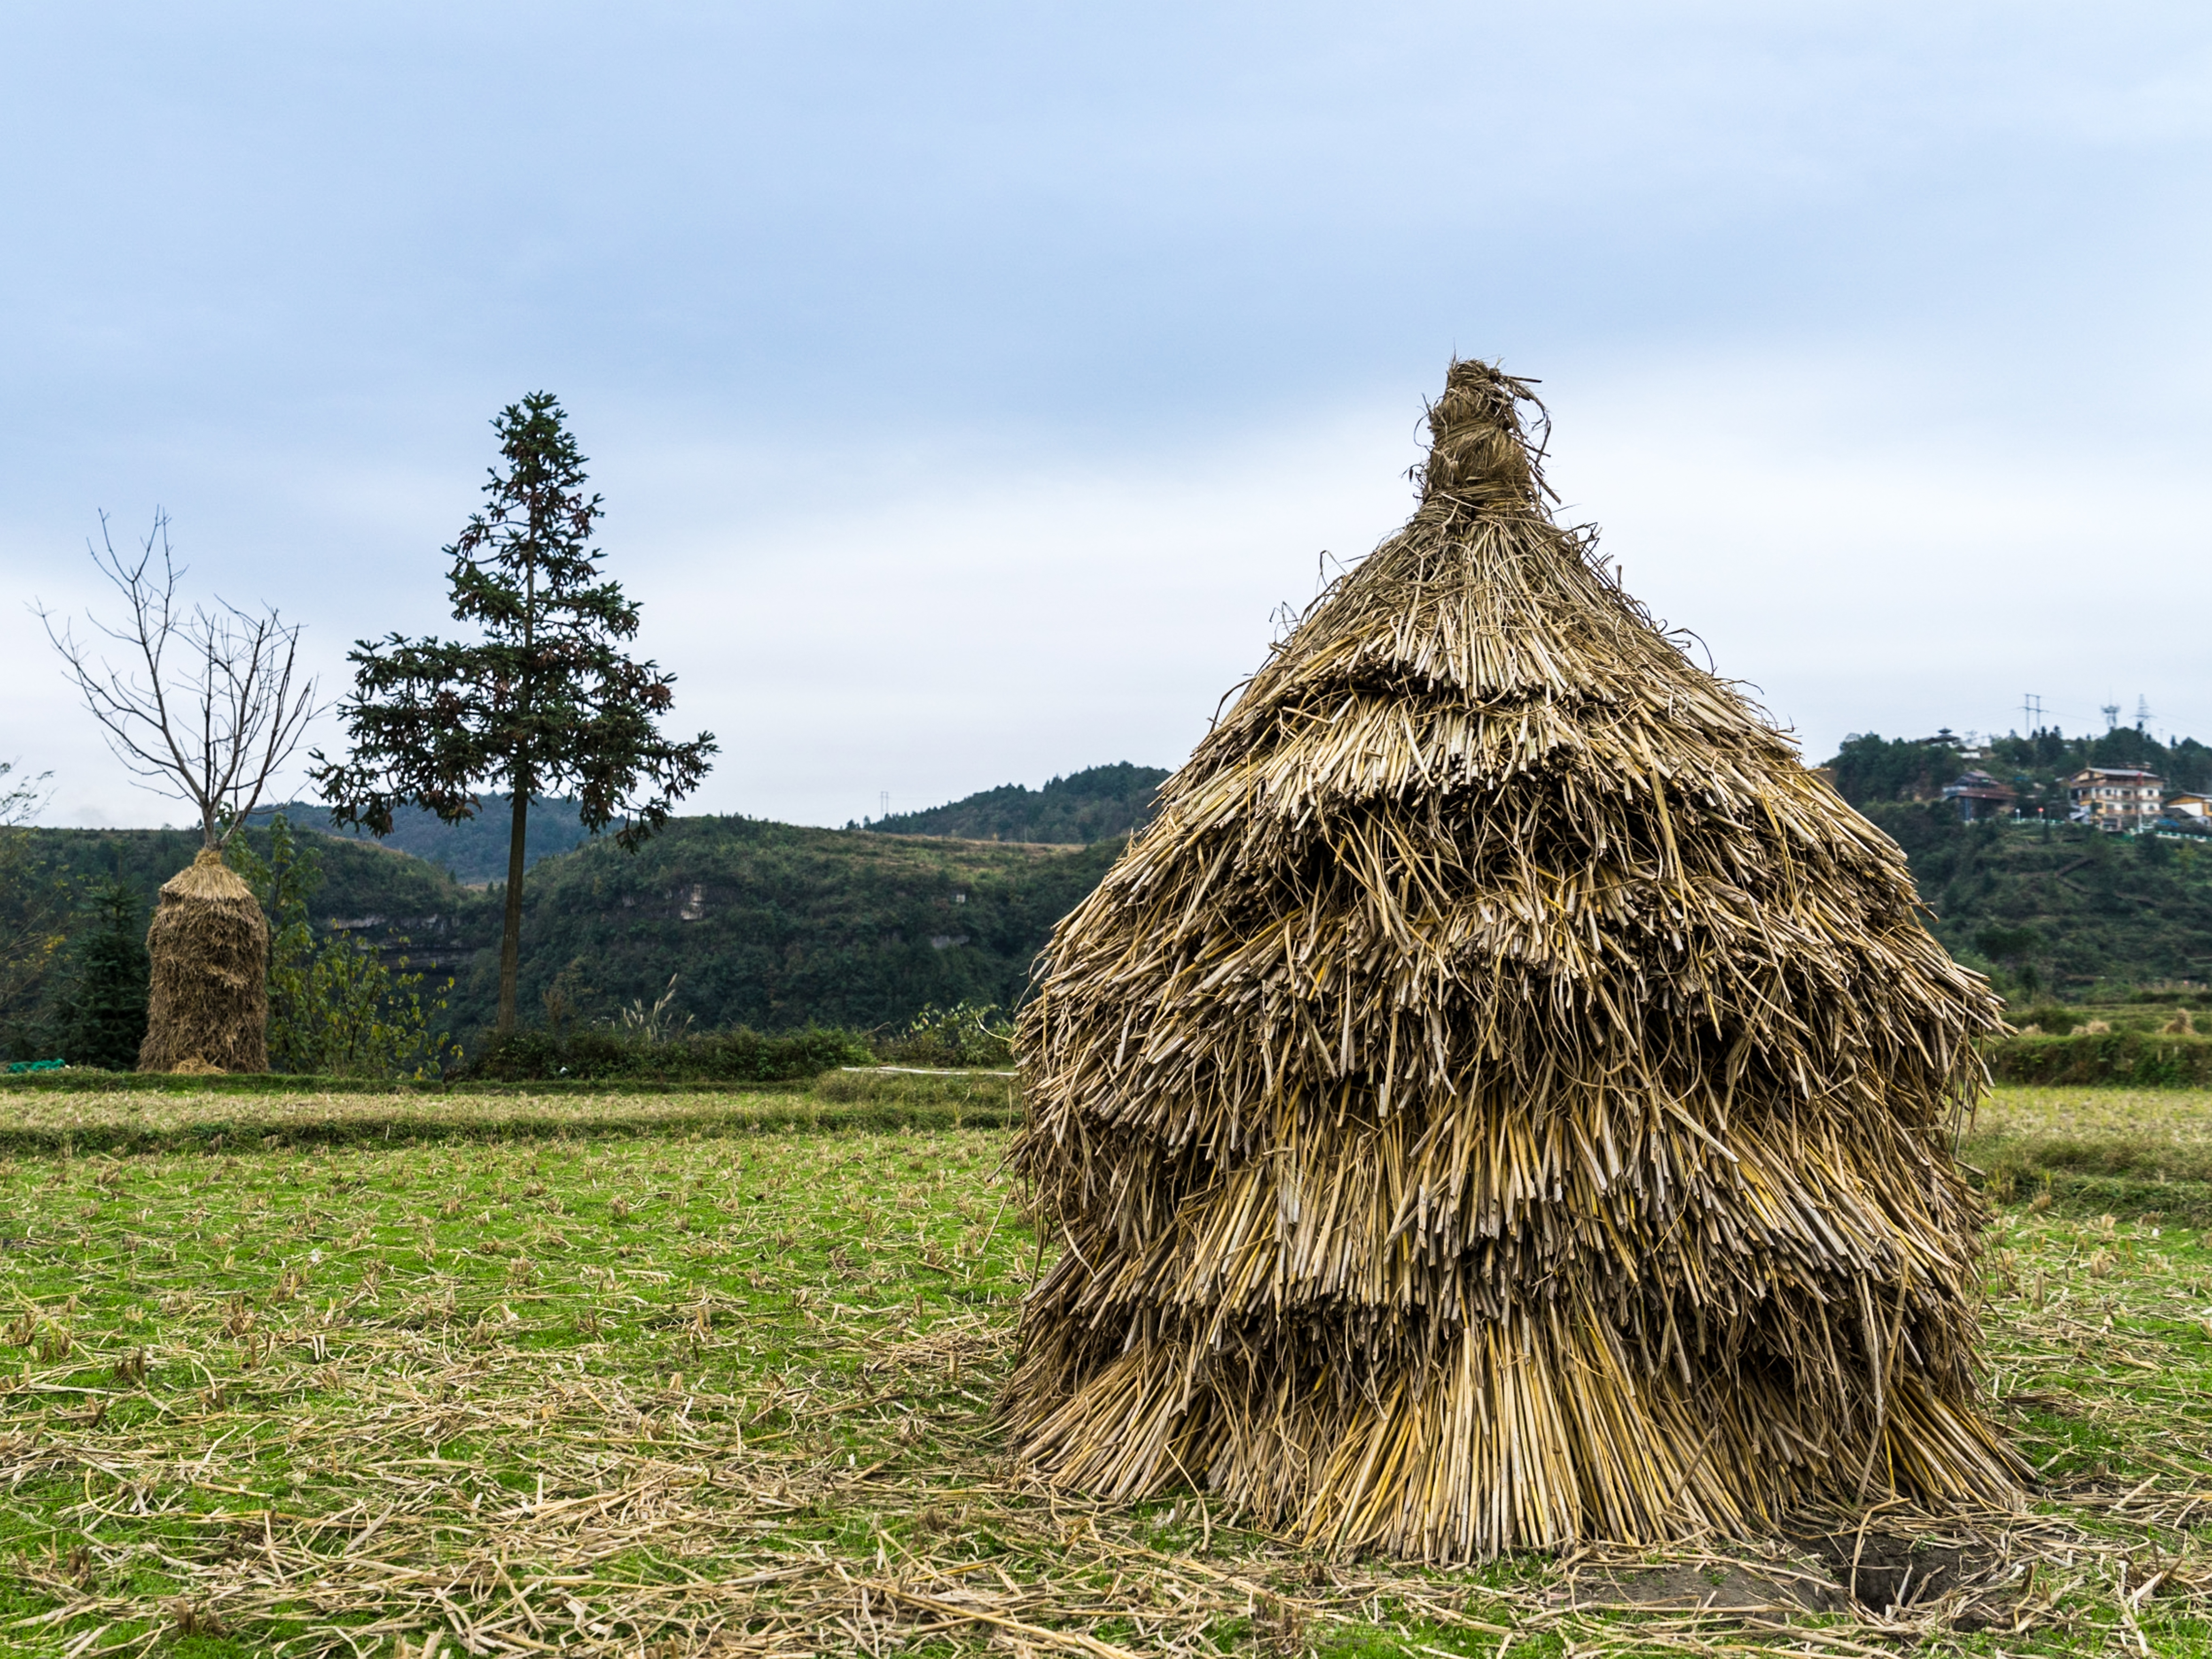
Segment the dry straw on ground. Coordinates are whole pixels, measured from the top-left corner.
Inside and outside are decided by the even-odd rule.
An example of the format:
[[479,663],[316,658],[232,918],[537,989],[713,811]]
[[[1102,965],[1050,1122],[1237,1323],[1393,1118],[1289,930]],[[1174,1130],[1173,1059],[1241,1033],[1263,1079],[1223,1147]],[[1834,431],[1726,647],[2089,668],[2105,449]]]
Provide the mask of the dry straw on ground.
[[139,1070],[162,1072],[266,1072],[268,924],[251,890],[213,848],[203,848],[192,865],[163,884],[147,939],[152,969],[148,1030],[140,1051]]
[[1451,368],[1415,516],[1315,604],[1164,792],[1157,820],[1056,933],[1019,1042],[1032,1115],[1013,1154],[1062,1257],[1029,1298],[1007,1407],[1023,1456],[1055,1483],[1110,1500],[1199,1484],[1213,1504],[1317,1542],[1455,1561],[1521,1547],[1766,1534],[1790,1506],[1821,1497],[2008,1504],[2022,1469],[1978,1406],[1972,1278],[1980,1212],[1950,1163],[1946,1127],[1983,1080],[1972,1040],[1999,1027],[1999,1002],[1924,932],[1900,851],[1838,799],[1735,688],[1697,667],[1599,562],[1589,534],[1555,526],[1521,418],[1528,387],[1478,362]]

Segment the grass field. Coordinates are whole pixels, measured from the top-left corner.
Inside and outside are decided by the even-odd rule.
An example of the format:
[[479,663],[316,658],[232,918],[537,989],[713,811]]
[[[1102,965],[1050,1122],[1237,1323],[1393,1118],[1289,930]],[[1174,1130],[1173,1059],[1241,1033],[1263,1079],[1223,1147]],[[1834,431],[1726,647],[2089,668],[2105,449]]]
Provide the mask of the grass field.
[[[1032,1490],[1006,1467],[991,1418],[1019,1296],[1042,1258],[994,1170],[1005,1131],[951,1126],[945,1103],[906,1101],[932,1127],[823,1130],[788,1098],[491,1099],[444,1123],[422,1098],[79,1097],[79,1123],[157,1110],[113,1152],[18,1150],[0,1174],[0,1651],[27,1654],[298,1655],[965,1653],[1553,1654],[1769,1650],[1860,1656],[1906,1644],[1985,1654],[2212,1651],[2212,1239],[2160,1206],[2085,1206],[2052,1148],[2135,1148],[2096,1179],[2152,1195],[2194,1183],[2212,1097],[2163,1091],[2132,1104],[2080,1091],[2003,1091],[1980,1118],[1967,1152],[2010,1189],[1989,1241],[1989,1351],[2002,1413],[2049,1485],[2024,1514],[1941,1523],[1898,1512],[1796,1518],[1785,1540],[1644,1558],[1607,1552],[1448,1573],[1294,1553],[1188,1496],[1127,1511]],[[898,1105],[849,1084],[821,1112]],[[55,1107],[8,1092],[0,1109],[18,1121]]]
[[1972,1133],[1977,1137],[2073,1139],[2130,1146],[2154,1143],[2203,1154],[2212,1163],[2212,1094],[2184,1090],[1999,1087],[1978,1112]]

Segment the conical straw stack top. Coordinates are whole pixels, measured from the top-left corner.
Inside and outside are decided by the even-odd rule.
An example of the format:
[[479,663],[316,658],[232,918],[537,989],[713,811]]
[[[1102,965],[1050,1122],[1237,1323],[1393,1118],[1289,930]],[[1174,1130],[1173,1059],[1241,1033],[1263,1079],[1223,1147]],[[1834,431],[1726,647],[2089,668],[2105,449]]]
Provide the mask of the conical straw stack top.
[[[1482,362],[1453,362],[1442,395],[1427,411],[1433,446],[1420,476],[1423,498],[1411,519],[1316,599],[1162,795],[1162,820],[1233,812],[1301,822],[1379,795],[1491,789],[1534,770],[1577,769],[1597,792],[1650,793],[1660,778],[1699,778],[1719,799],[1780,812],[1790,822],[1808,809],[1820,827],[1791,823],[1791,832],[1830,836],[1836,818],[1790,744],[1739,689],[1699,665],[1596,556],[1595,531],[1555,523],[1527,411],[1549,428],[1528,382]],[[1865,828],[1852,818],[1841,833],[1856,841]]]
[[1469,504],[1520,505],[1541,512],[1542,478],[1521,419],[1518,404],[1536,402],[1527,382],[1507,375],[1491,365],[1474,360],[1453,362],[1442,398],[1427,410],[1432,449],[1421,474],[1425,500],[1443,495]]
[[256,903],[252,890],[242,878],[228,866],[220,849],[204,847],[197,854],[192,864],[163,884],[160,891],[163,901],[172,902],[186,899],[228,903]]

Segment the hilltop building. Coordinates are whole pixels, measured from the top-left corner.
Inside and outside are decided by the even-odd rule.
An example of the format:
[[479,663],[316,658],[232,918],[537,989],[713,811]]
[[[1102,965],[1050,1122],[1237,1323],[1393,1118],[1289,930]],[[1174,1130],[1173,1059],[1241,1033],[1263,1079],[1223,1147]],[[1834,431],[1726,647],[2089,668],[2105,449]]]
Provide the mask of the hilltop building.
[[1961,760],[1972,767],[1989,759],[1992,751],[1990,741],[1972,731],[1961,736],[1947,726],[1941,728],[1933,735],[1911,741],[1917,746],[1927,748],[1946,748],[1956,752]]
[[1942,790],[1942,799],[1956,805],[1963,819],[1969,821],[2010,815],[2017,801],[2017,792],[1980,769],[1971,769]]
[[2073,819],[2092,824],[2112,832],[2141,830],[2156,820],[2161,813],[2164,779],[2156,774],[2137,769],[2089,767],[2074,775],[2067,781]]

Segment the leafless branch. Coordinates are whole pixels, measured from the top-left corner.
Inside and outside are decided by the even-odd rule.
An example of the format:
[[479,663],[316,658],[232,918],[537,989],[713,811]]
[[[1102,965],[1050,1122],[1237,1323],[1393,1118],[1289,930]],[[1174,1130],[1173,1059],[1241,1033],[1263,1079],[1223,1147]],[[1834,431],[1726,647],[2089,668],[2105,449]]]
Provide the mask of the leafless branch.
[[159,512],[136,557],[114,549],[104,512],[100,545],[87,544],[95,566],[123,598],[130,620],[115,627],[88,617],[90,628],[125,648],[129,669],[119,672],[41,605],[33,607],[113,753],[149,789],[191,804],[199,812],[204,845],[220,848],[255,809],[270,777],[287,762],[321,708],[314,702],[315,681],[295,684],[299,625],[284,626],[273,606],[254,614],[222,600],[182,610],[177,590],[185,569],[174,564],[165,515]]
[[0,762],[0,829],[21,827],[32,823],[51,798],[50,771],[10,784],[5,780],[19,763]]

